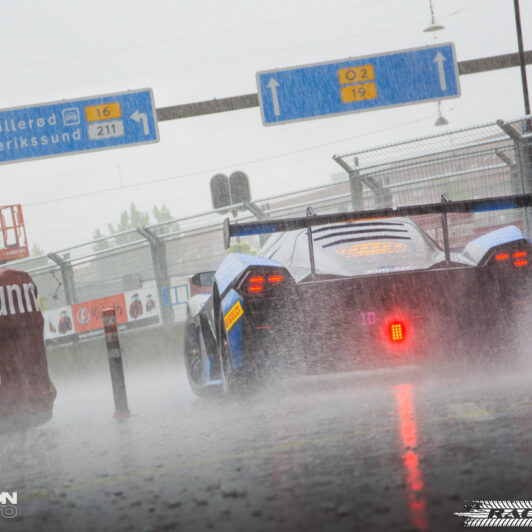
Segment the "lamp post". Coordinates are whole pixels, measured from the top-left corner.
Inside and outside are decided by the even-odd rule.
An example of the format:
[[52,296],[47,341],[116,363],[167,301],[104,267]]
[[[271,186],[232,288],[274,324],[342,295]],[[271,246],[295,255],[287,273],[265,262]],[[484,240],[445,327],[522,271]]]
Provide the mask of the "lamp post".
[[[444,26],[436,22],[432,0],[429,0],[430,14],[430,25],[423,30],[423,32],[433,32],[443,30]],[[443,126],[449,123],[446,118],[442,116],[441,111],[441,104],[438,100],[438,116],[435,122],[434,126]],[[433,38],[436,39],[436,34]]]
[[442,102],[438,101],[438,117],[436,120],[434,125],[437,126],[441,126],[448,125],[449,123],[447,119],[443,116],[442,117],[441,108],[441,103]]
[[519,0],[514,0],[514,8],[516,24],[517,40],[518,40],[519,58],[520,65],[522,84],[523,93],[525,108],[525,115],[531,115],[530,107],[527,82],[525,57],[524,52],[521,26],[519,4]]
[[433,6],[432,4],[432,0],[429,0],[429,3],[431,15],[431,22],[429,26],[422,31],[426,32],[430,32],[437,31],[444,29],[444,26],[440,24],[436,23],[435,19]]

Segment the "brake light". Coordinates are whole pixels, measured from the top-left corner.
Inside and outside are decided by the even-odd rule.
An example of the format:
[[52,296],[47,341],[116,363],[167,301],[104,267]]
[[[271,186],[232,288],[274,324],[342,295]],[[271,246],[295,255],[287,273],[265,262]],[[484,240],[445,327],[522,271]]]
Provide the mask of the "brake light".
[[501,261],[509,259],[509,254],[507,253],[496,254],[495,258],[497,261]]
[[265,294],[269,292],[269,290],[280,286],[285,279],[282,273],[275,272],[269,273],[265,272],[264,274],[253,274],[247,278],[246,284],[248,293],[253,294]]
[[505,261],[511,258],[515,267],[522,267],[528,265],[527,255],[527,251],[523,250],[518,250],[513,252],[507,253],[499,253],[495,255],[496,261]]
[[404,324],[401,322],[391,322],[389,328],[390,338],[392,342],[399,342],[403,341],[405,337],[405,333]]

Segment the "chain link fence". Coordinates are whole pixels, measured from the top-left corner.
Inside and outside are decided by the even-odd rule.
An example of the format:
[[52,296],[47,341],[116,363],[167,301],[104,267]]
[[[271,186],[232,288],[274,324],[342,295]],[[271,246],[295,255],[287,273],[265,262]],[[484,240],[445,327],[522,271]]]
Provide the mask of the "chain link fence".
[[[191,275],[201,271],[214,270],[228,252],[223,246],[222,217],[230,216],[239,221],[256,219],[252,212],[264,218],[303,216],[310,205],[317,214],[425,203],[439,202],[443,193],[455,200],[532,192],[532,139],[531,116],[513,121],[491,123],[394,144],[333,156],[345,172],[345,179],[292,193],[274,196],[256,201],[251,205],[241,205],[231,211],[219,209],[105,237],[42,256],[10,262],[9,266],[29,272],[37,285],[43,309],[50,309],[143,288],[158,293],[161,302],[163,323],[185,320],[185,302],[189,296],[188,281]],[[508,223],[518,224],[532,235],[532,223],[527,213],[517,210],[490,212],[472,215],[451,215],[449,223],[459,229],[451,232],[451,245],[456,249],[484,230]],[[229,251],[256,253],[262,244],[259,236],[238,238]],[[431,217],[418,221],[437,241],[439,220]]]

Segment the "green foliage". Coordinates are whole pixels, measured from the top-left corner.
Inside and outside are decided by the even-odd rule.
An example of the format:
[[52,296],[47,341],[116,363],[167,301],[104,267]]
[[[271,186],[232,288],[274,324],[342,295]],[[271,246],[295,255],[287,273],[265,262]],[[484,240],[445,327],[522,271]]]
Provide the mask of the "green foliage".
[[153,207],[152,212],[157,223],[160,223],[172,220],[173,218],[168,208],[163,204],[160,209],[156,206]]
[[30,252],[30,256],[32,257],[37,257],[45,255],[45,251],[36,243],[35,242],[31,248]]
[[121,212],[119,224],[115,227],[110,223],[108,224],[109,234],[114,234],[145,226],[150,223],[150,217],[148,212],[139,211],[132,201],[129,211],[125,210]]
[[33,269],[34,268],[48,265],[49,259],[45,255],[45,251],[35,242],[30,249],[30,257],[44,257],[33,261],[31,265]]
[[[156,206],[153,207],[152,212],[157,223],[161,223],[170,221],[174,219],[168,208],[163,204],[160,209]],[[154,228],[156,234],[161,235],[167,233],[172,233],[180,230],[179,223],[174,222],[170,224],[166,224],[162,227],[158,228]]]
[[[133,201],[128,210],[124,210],[120,215],[119,223],[116,226],[110,223],[107,224],[109,236],[116,235],[113,239],[109,239],[94,243],[93,249],[96,251],[104,250],[114,246],[136,241],[142,239],[141,235],[136,232],[124,235],[118,234],[149,225],[151,222],[149,212],[139,210]],[[160,208],[156,206],[153,207],[152,212],[155,219],[155,223],[160,223],[171,220],[174,218],[164,203]],[[178,230],[180,224],[174,223],[154,231],[158,234],[162,234]],[[97,227],[93,233],[94,240],[107,236]]]
[[244,241],[240,241],[242,242],[237,242],[231,245],[228,249],[228,253],[239,253],[251,255],[257,255],[257,250],[251,246],[248,242]]
[[[104,241],[95,242],[93,246],[94,251],[99,251],[107,249],[111,247],[109,241],[107,240],[102,240]],[[96,228],[93,233],[93,239],[96,240],[101,238],[105,236],[101,231],[99,228]]]

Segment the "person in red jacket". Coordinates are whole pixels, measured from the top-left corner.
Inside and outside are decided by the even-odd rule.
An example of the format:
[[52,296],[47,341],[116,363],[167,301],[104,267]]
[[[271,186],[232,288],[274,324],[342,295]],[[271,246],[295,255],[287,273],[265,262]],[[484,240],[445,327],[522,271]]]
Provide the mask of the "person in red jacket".
[[48,421],[52,415],[53,404],[56,396],[56,390],[49,377],[43,333],[44,320],[38,305],[37,290],[31,278],[27,273],[0,267],[0,422],[20,420],[33,424],[38,424]]

